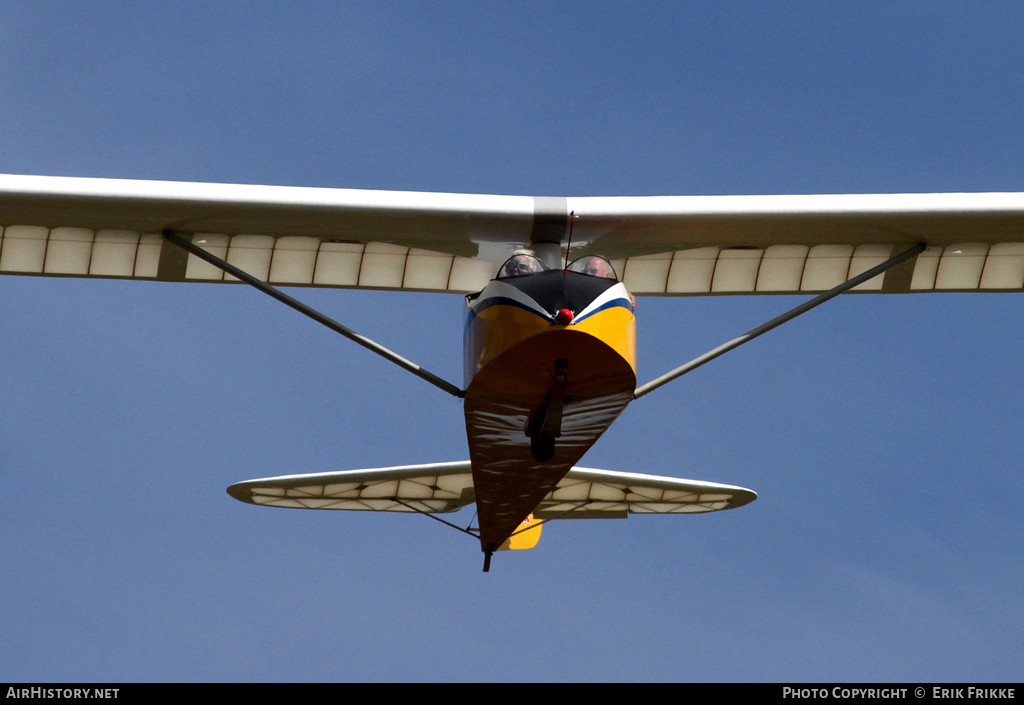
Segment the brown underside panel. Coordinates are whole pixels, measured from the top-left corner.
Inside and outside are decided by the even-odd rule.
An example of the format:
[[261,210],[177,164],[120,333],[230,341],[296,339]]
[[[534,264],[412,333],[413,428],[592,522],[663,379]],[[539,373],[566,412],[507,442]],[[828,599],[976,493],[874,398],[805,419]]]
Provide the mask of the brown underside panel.
[[[603,433],[629,403],[636,385],[635,373],[627,361],[593,335],[570,329],[556,329],[536,335],[497,356],[478,372],[466,392],[465,412],[482,546],[499,546]],[[526,432],[532,417],[541,411],[554,387],[557,370],[564,370],[566,402],[553,457],[547,462],[536,461],[531,454],[531,441]]]

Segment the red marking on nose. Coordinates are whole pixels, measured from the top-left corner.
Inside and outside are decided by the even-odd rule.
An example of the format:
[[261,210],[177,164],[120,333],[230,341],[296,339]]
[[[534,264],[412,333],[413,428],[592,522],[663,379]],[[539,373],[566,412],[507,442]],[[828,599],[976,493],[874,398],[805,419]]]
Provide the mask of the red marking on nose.
[[558,311],[555,317],[558,324],[564,325],[568,325],[572,321],[574,316],[573,312],[569,309],[565,308]]

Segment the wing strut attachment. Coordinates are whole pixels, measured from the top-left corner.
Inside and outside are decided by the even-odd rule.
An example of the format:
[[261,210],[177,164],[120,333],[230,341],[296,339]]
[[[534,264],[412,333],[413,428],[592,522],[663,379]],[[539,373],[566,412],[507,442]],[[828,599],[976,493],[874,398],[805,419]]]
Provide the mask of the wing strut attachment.
[[170,230],[163,230],[163,237],[177,246],[259,290],[388,360],[450,394],[459,398],[464,397],[464,390],[428,371],[370,339],[361,335],[264,282],[208,252]]
[[632,398],[636,399],[693,370],[735,348],[837,296],[919,254],[926,248],[926,244],[918,244],[893,258],[867,271],[828,291],[813,298],[777,317],[671,371],[637,388]]
[[[479,533],[469,528],[463,528],[456,525],[432,514],[421,510],[414,506],[407,503],[396,497],[390,498],[399,504],[425,516],[479,540]],[[484,555],[484,561],[483,572],[489,572],[491,560],[494,552],[496,550],[494,544],[489,544],[483,549]]]
[[459,531],[472,537],[479,540],[479,534],[469,528],[463,528],[453,523],[440,518],[430,513],[424,511],[403,501],[398,496],[389,498],[401,505],[406,507],[411,510]]

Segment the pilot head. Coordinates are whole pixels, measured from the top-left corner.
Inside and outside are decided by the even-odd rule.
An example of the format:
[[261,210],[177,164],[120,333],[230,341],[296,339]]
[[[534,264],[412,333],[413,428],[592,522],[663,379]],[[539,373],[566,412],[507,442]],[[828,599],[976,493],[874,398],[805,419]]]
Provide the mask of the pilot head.
[[602,257],[593,256],[588,258],[584,264],[583,273],[593,276],[608,278],[614,278],[614,274],[610,263]]
[[536,258],[530,255],[523,253],[511,256],[506,262],[503,268],[503,276],[508,277],[522,276],[535,273],[542,271],[540,264]]

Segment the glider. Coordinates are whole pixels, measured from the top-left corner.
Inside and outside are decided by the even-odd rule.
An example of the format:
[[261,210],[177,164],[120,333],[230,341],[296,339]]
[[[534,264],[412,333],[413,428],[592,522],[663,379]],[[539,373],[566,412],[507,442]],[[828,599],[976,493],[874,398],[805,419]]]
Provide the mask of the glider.
[[[730,485],[576,467],[579,460],[630,402],[843,292],[1024,291],[1024,193],[772,196],[528,197],[0,175],[0,274],[248,283],[464,401],[469,461],[277,477],[240,482],[227,489],[236,499],[264,506],[421,513],[474,536],[485,555],[485,572],[495,550],[535,546],[543,522],[558,518],[623,518],[632,513],[698,513],[739,507],[757,498],[752,491]],[[443,379],[281,292],[279,285],[449,292],[465,295],[465,375],[462,386]],[[634,295],[798,294],[817,294],[802,305],[643,385],[636,385]],[[438,515],[476,504],[476,526],[459,527]]]

